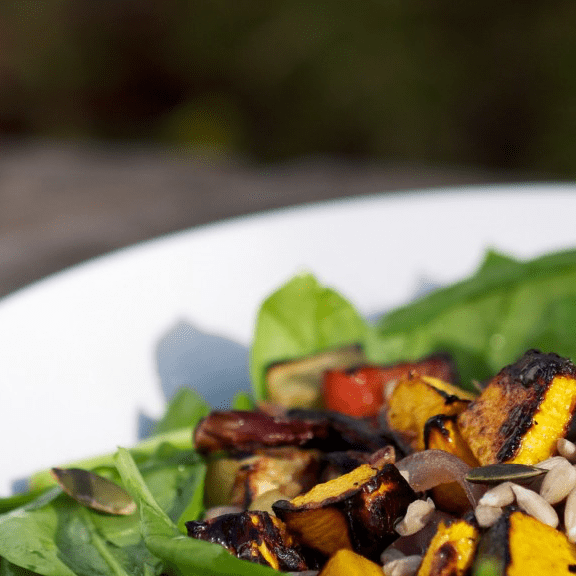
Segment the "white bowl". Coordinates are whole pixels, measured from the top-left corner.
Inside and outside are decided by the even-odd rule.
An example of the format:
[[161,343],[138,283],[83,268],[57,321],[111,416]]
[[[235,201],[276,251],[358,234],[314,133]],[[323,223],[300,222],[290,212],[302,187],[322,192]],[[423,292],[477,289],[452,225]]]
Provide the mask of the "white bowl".
[[[338,289],[366,315],[400,305],[412,295],[423,278],[446,284],[473,272],[488,246],[524,258],[576,245],[576,187],[565,185],[523,185],[462,188],[365,197],[286,209],[240,218],[166,236],[81,264],[22,290],[0,301],[0,372],[3,412],[0,421],[0,495],[9,495],[13,481],[39,469],[133,444],[138,436],[139,414],[156,419],[163,411],[165,389],[188,377],[181,370],[190,369],[190,383],[209,393],[213,403],[220,404],[246,383],[246,353],[260,301],[298,271],[311,270],[321,281]],[[158,352],[163,361],[164,391],[161,386],[157,364]],[[158,351],[158,342],[169,333],[170,337]],[[188,348],[189,359],[178,354]]]

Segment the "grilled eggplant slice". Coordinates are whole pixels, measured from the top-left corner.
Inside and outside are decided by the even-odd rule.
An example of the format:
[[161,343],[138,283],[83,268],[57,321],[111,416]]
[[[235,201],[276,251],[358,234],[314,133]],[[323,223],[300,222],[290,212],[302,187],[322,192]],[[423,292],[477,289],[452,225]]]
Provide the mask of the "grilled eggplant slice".
[[364,463],[349,473],[314,487],[312,490],[289,501],[281,500],[273,505],[274,513],[285,522],[290,532],[294,533],[302,544],[329,556],[341,549],[348,549],[375,560],[383,549],[398,537],[394,530],[394,523],[404,515],[409,504],[417,498],[415,493],[393,464],[386,464],[381,468],[376,468]]
[[255,500],[271,490],[277,490],[282,493],[284,498],[292,498],[305,491],[309,490],[317,482],[320,469],[319,462],[319,454],[314,451],[306,451],[291,447],[285,447],[260,453],[240,461],[241,466],[236,474],[230,498],[231,503],[248,508]]
[[340,549],[332,555],[324,566],[319,576],[383,576],[382,567],[378,564],[350,550],[344,549]]
[[436,533],[432,539],[416,576],[464,576],[472,565],[480,536],[478,527],[473,519],[463,519],[446,522],[440,522]]
[[360,347],[356,345],[330,350],[311,356],[272,365],[266,373],[266,380],[269,397],[271,401],[285,407],[318,408],[322,406],[321,391],[322,378],[325,371],[333,369],[343,370],[366,363],[367,359]]
[[194,432],[194,441],[196,449],[203,454],[209,454],[221,451],[229,451],[233,453],[241,453],[252,452],[261,448],[283,446],[302,446],[313,441],[317,442],[327,438],[329,433],[326,421],[320,421],[281,417],[274,417],[262,412],[252,411],[233,411],[213,411],[199,423]]
[[576,548],[563,533],[510,506],[481,539],[472,569],[473,576],[478,576],[488,573],[503,576],[524,576],[533,574],[562,576],[576,573]]
[[413,451],[419,451],[424,449],[424,426],[428,419],[438,414],[457,414],[463,411],[474,397],[471,393],[465,391],[449,383],[430,376],[421,376],[413,372],[408,377],[397,382],[389,387],[386,394],[384,410],[386,423],[389,429],[394,432],[403,446]]
[[226,514],[203,522],[199,521],[186,522],[188,536],[199,539],[219,544],[239,558],[260,564],[268,565],[278,570],[289,571],[301,571],[309,568],[302,552],[292,537],[287,531],[283,522],[265,512],[256,511],[234,514]]
[[528,350],[517,362],[502,369],[488,384],[479,397],[458,416],[458,428],[480,465],[485,465],[504,462],[526,464],[535,464],[555,454],[557,440],[567,435],[576,407],[576,368],[571,361],[554,354],[544,354],[537,350]]

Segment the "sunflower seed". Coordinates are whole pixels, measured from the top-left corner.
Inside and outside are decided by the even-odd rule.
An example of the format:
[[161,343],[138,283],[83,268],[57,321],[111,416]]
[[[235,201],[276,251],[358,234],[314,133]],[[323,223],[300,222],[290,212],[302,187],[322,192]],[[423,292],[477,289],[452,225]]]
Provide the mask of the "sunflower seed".
[[567,460],[562,456],[555,456],[538,463],[537,467],[544,470],[549,470]]
[[383,565],[385,565],[395,560],[406,557],[406,555],[398,549],[390,546],[384,550],[380,556],[380,560]]
[[562,438],[557,441],[557,447],[558,453],[572,463],[576,462],[576,444],[566,439]]
[[564,515],[564,522],[566,533],[568,538],[572,543],[576,543],[576,487],[570,493],[567,498],[565,506]]
[[405,516],[395,527],[396,532],[402,536],[408,536],[414,534],[423,528],[429,521],[435,509],[434,503],[429,497],[426,501],[422,500],[416,500],[409,504]]
[[384,565],[383,570],[385,576],[414,576],[416,573],[422,561],[422,556],[418,555],[405,556],[406,557],[394,560]]
[[576,485],[576,469],[566,460],[548,471],[542,483],[540,490],[540,494],[545,500],[551,504],[556,504],[564,500],[571,491]]
[[479,505],[494,507],[504,507],[514,502],[515,496],[512,490],[512,482],[504,482],[487,491],[479,500]]
[[220,506],[217,506],[207,509],[205,513],[204,520],[211,519],[225,514],[229,514],[240,513],[244,511],[243,507],[232,505],[224,505]]
[[475,510],[475,515],[478,523],[481,527],[486,528],[492,526],[498,519],[502,513],[502,509],[498,507],[486,505],[478,505]]
[[559,521],[557,513],[551,505],[540,495],[533,491],[513,483],[512,488],[515,495],[518,505],[523,511],[544,523],[556,528]]
[[536,467],[522,464],[516,464],[504,463],[502,464],[495,464],[474,468],[466,475],[466,480],[473,483],[498,484],[507,481],[519,482],[529,480],[545,473],[544,471]]

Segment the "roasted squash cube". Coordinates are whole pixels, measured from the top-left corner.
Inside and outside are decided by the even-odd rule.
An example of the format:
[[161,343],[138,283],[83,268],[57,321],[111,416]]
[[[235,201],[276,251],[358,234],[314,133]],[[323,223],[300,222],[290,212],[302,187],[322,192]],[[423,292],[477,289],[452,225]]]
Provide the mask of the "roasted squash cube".
[[403,446],[415,451],[424,450],[424,427],[427,420],[438,414],[457,414],[463,411],[475,396],[451,384],[429,376],[421,376],[413,372],[409,377],[401,380],[389,387],[386,394],[385,403],[385,416],[387,425],[397,436]]
[[[456,420],[457,415],[437,415],[427,421],[424,428],[424,440],[426,449],[437,449],[446,451],[458,457],[473,468],[480,465],[459,432]],[[457,482],[439,485],[432,489],[433,498],[437,507],[445,511],[460,515],[470,508],[469,500],[464,491]]]
[[344,549],[340,549],[332,555],[324,566],[319,576],[383,576],[382,567],[378,564],[350,550]]
[[474,522],[463,519],[459,519],[450,523],[440,522],[435,535],[432,539],[418,571],[417,576],[462,576],[467,573],[473,561],[479,539],[479,530]]
[[576,368],[570,360],[562,358],[555,354],[544,354],[536,350],[529,350],[517,362],[502,369],[489,383],[478,398],[458,416],[458,428],[480,465],[507,462],[525,464],[535,464],[553,455],[556,449],[557,440],[566,435],[576,409]]
[[410,502],[416,499],[416,495],[393,464],[386,464],[381,468],[375,468],[367,464],[363,464],[349,473],[314,487],[312,490],[289,501],[283,500],[276,502],[273,506],[274,513],[285,522],[290,532],[294,533],[302,544],[329,556],[341,549],[348,549],[372,559],[377,559],[380,552],[398,536],[394,530],[394,523],[404,515]]
[[188,536],[199,539],[219,544],[239,558],[260,564],[268,565],[278,570],[293,571],[299,571],[309,569],[306,561],[294,539],[288,532],[283,522],[265,512],[254,511],[235,514],[227,514],[205,521],[194,521],[186,522]]
[[471,573],[476,576],[489,572],[503,576],[547,575],[566,576],[576,573],[576,546],[569,542],[565,534],[520,511],[509,507],[481,539]]

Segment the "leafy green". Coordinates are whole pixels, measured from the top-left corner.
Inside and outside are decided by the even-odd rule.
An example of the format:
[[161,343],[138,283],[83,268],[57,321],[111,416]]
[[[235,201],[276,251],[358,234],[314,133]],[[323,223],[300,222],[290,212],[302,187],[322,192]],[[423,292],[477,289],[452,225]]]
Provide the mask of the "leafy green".
[[156,425],[155,430],[155,434],[161,434],[188,427],[191,429],[195,427],[197,423],[209,413],[210,407],[198,393],[188,388],[182,388],[176,394],[169,404],[162,419]]
[[128,450],[120,448],[116,456],[116,462],[126,488],[138,505],[141,522],[141,530],[147,547],[156,556],[162,559],[170,569],[172,573],[203,576],[207,574],[214,576],[224,575],[255,576],[270,576],[280,574],[271,568],[243,561],[233,556],[221,546],[183,536],[182,533],[157,502],[139,471],[133,458]]
[[[473,379],[481,380],[490,377],[505,365],[512,362],[528,348],[538,345],[553,346],[569,357],[576,358],[576,339],[569,334],[571,320],[561,315],[576,297],[576,250],[547,255],[530,261],[522,262],[490,251],[479,269],[471,278],[435,292],[384,316],[368,341],[367,354],[373,360],[379,362],[392,362],[401,359],[411,360],[439,350],[446,350],[454,355],[465,386]],[[551,310],[555,310],[555,319],[552,325],[548,319]]]
[[312,354],[331,347],[364,342],[368,329],[364,320],[350,303],[333,289],[322,286],[310,273],[294,277],[264,301],[258,314],[253,344],[250,353],[250,368],[254,394],[257,400],[266,399],[265,371],[273,363]]
[[[10,570],[15,574],[21,568],[47,576],[75,574],[79,576],[144,576],[161,573],[162,562],[148,550],[141,535],[139,515],[119,516],[98,513],[82,506],[64,494],[57,486],[33,500],[0,516],[0,555],[2,559],[2,570]],[[202,490],[206,467],[202,458],[192,450],[182,450],[164,442],[145,459],[141,458],[140,467],[153,498],[166,510],[172,522],[189,515],[189,519],[196,519],[202,512]],[[98,472],[115,481],[120,479],[116,468],[100,467]]]
[[253,410],[257,407],[251,395],[245,392],[238,392],[234,397],[231,406],[232,410],[246,410],[248,411]]
[[[133,456],[138,463],[143,462],[149,458],[163,445],[168,444],[181,450],[190,450],[192,446],[192,429],[186,425],[186,427],[155,435],[140,442],[130,450]],[[111,453],[69,463],[65,467],[71,467],[82,468],[88,470],[93,470],[103,467],[109,467],[114,465],[114,453]],[[29,480],[29,485],[30,493],[34,494],[56,484],[49,470],[46,470],[33,474]],[[0,501],[0,508],[2,505],[2,501]]]

